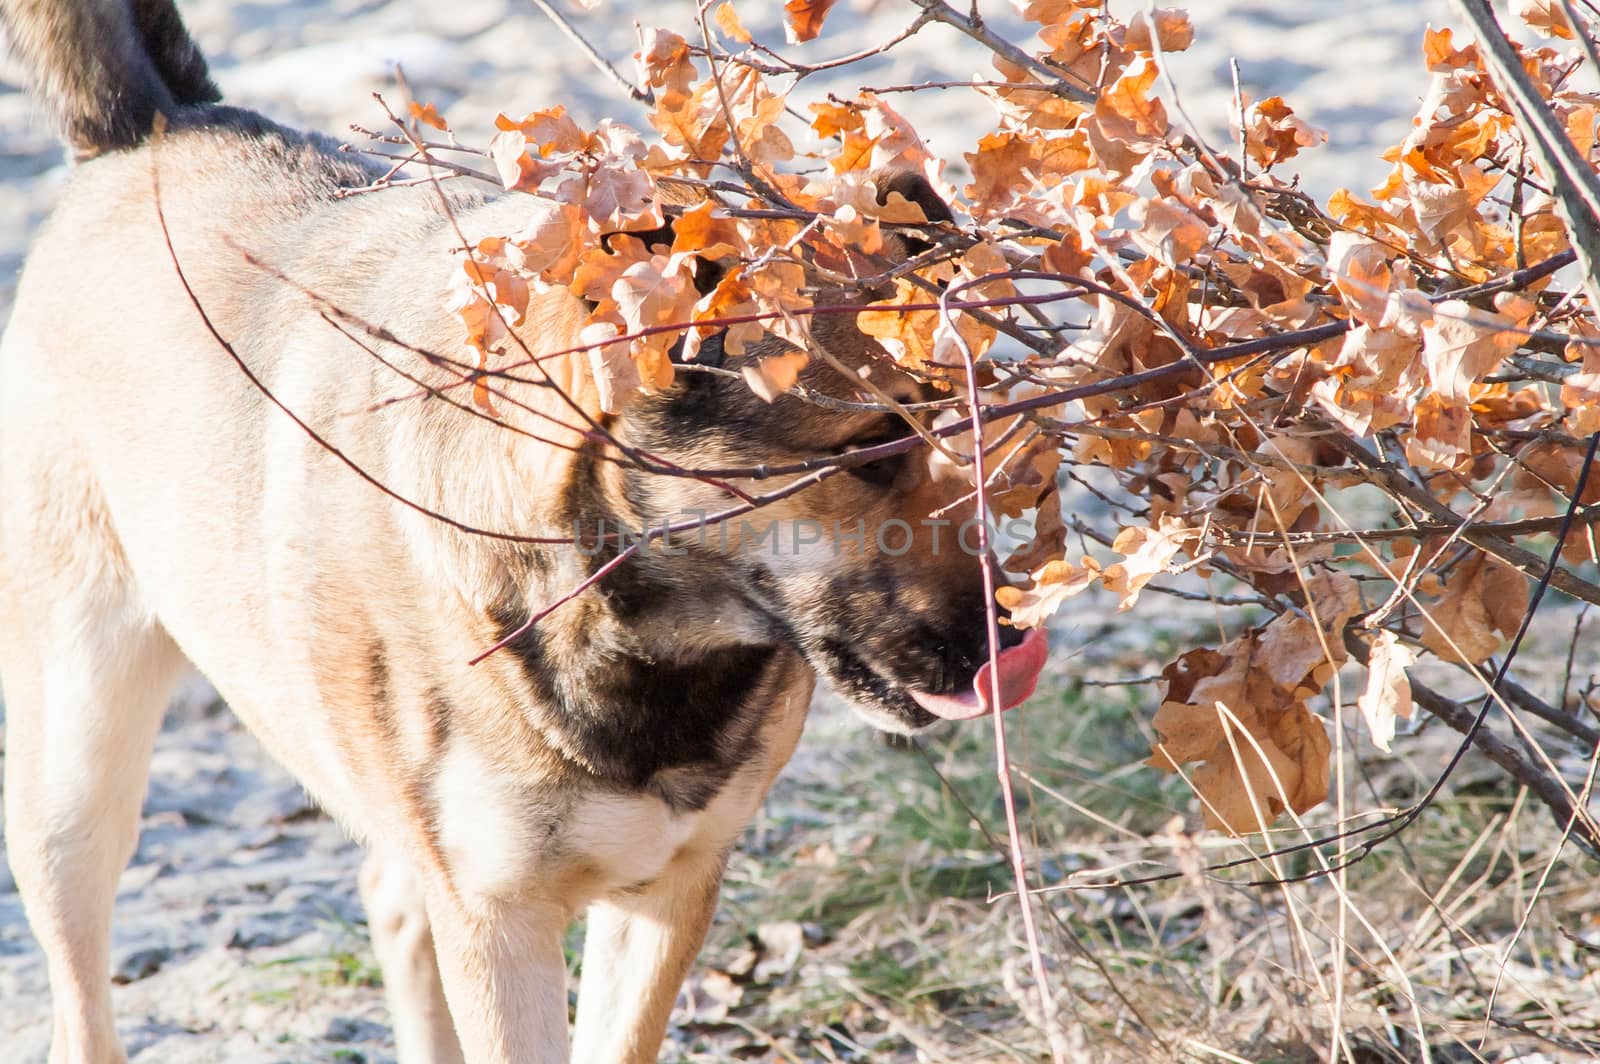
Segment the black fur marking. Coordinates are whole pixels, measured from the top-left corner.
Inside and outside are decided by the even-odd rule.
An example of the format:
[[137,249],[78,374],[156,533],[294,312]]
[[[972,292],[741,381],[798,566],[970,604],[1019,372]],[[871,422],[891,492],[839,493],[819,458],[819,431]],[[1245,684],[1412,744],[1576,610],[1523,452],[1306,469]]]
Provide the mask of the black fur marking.
[[425,706],[427,719],[430,749],[437,755],[442,754],[449,742],[451,719],[454,709],[446,694],[438,688],[431,688],[428,693]]
[[209,75],[205,59],[185,28],[172,0],[133,0],[135,24],[146,51],[176,103],[183,105],[213,103],[221,100],[221,94]]
[[392,682],[387,652],[382,640],[375,638],[367,649],[367,682],[370,713],[373,721],[381,730],[386,741],[393,744],[399,735],[395,716],[396,708],[392,699]]
[[186,106],[214,102],[219,96],[206,71],[205,62],[184,27],[172,0],[36,0],[0,5],[0,18],[12,47],[24,63],[40,96],[54,109],[68,143],[79,158],[88,158],[106,151],[134,147],[150,136],[156,113],[169,115]]
[[693,361],[686,360],[683,355],[684,340],[681,336],[669,350],[669,359],[676,365],[695,365],[722,368],[727,357],[723,345],[725,332],[719,331],[703,341]]
[[825,663],[824,673],[837,694],[861,704],[874,706],[892,714],[912,729],[920,730],[937,723],[939,718],[923,709],[906,694],[879,675],[845,642],[831,639],[822,641],[817,648]]
[[[760,683],[775,653],[769,646],[743,646],[715,651],[685,662],[652,661],[610,654],[586,646],[555,661],[547,640],[535,629],[511,639],[503,651],[516,655],[538,700],[552,712],[558,745],[605,781],[626,788],[652,790],[674,807],[693,810],[703,809],[748,753],[748,749],[724,749],[725,735],[738,724],[752,690]],[[502,638],[522,624],[520,611],[496,610],[494,616]],[[689,765],[696,769],[679,780],[657,780],[658,774]]]

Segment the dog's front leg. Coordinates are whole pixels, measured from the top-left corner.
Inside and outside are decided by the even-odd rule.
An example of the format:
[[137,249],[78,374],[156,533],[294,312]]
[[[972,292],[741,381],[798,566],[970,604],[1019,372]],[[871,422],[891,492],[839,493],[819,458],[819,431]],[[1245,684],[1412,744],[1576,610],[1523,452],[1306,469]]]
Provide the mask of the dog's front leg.
[[566,970],[561,939],[570,916],[561,906],[547,901],[501,900],[480,904],[442,891],[429,891],[428,908],[439,971],[464,1058],[472,1064],[564,1064],[568,1059]]
[[592,905],[588,914],[573,1059],[584,1064],[647,1064],[656,1060],[670,1013],[683,980],[704,939],[715,910],[725,858],[723,852],[683,854],[649,885],[613,895]]

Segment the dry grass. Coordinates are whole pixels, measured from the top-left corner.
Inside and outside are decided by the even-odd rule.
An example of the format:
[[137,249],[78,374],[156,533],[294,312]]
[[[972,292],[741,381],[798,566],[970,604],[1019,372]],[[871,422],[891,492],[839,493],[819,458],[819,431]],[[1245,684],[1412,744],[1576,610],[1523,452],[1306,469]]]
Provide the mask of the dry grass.
[[[1405,833],[1339,874],[1281,886],[1251,882],[1308,875],[1339,856],[1336,845],[1214,873],[1201,867],[1266,849],[1262,842],[1191,833],[1193,800],[1183,782],[1142,766],[1154,688],[1086,686],[1083,678],[1139,676],[1170,647],[1149,646],[1148,626],[1124,617],[1066,640],[1082,648],[1053,688],[1011,719],[1022,820],[1029,839],[1046,956],[1068,1057],[1096,1061],[1566,1061],[1600,1056],[1600,974],[1596,973],[1595,862],[1561,840],[1562,830],[1489,764],[1469,755],[1442,799]],[[1027,1061],[1048,1059],[1007,863],[991,732],[981,725],[950,728],[915,747],[878,741],[840,711],[819,716],[801,759],[732,863],[722,913],[667,1060]],[[1343,783],[1347,813],[1356,824],[1417,797],[1448,759],[1458,737],[1436,724],[1396,743],[1396,756],[1382,755],[1352,729],[1344,736]],[[1571,783],[1582,786],[1587,759],[1568,749]],[[1111,881],[1166,872],[1176,878],[1123,888]],[[1336,818],[1331,804],[1304,827],[1321,835]],[[1301,839],[1292,825],[1273,844]]]

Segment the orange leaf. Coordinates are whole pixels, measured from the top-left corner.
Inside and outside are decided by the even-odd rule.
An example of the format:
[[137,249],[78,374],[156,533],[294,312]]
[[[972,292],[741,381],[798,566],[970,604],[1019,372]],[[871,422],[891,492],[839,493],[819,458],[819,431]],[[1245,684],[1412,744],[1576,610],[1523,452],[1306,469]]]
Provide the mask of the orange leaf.
[[[1194,30],[1187,11],[1176,8],[1154,9],[1155,39],[1164,53],[1186,50],[1192,43],[1194,38]],[[1146,12],[1138,11],[1129,19],[1124,40],[1125,47],[1144,54],[1153,54],[1150,19]]]
[[814,39],[820,34],[825,18],[836,0],[788,0],[784,5],[786,16],[786,35],[790,44],[800,44]]
[[731,3],[724,0],[717,8],[714,15],[714,20],[719,30],[724,36],[741,43],[749,43],[752,38],[748,30],[744,27]]
[[409,108],[412,118],[439,130],[449,130],[448,124],[442,117],[433,103],[422,105],[412,100]]
[[808,355],[803,351],[790,351],[761,358],[755,364],[742,366],[741,373],[752,390],[769,404],[794,387],[800,372],[808,362]]

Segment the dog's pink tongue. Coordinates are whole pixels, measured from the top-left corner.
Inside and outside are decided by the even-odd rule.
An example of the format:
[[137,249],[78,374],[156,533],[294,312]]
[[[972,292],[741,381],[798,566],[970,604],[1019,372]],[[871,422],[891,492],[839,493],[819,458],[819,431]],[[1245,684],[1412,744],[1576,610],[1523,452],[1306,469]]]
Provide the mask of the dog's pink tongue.
[[[1033,694],[1047,657],[1047,640],[1042,629],[1036,628],[1029,631],[1021,643],[1001,651],[998,657],[998,683],[1001,709],[1010,709],[1024,701]],[[955,694],[938,695],[912,691],[911,696],[922,708],[937,716],[950,720],[969,719],[987,714],[995,708],[990,703],[992,689],[991,664],[987,662],[977,672],[971,691]]]

